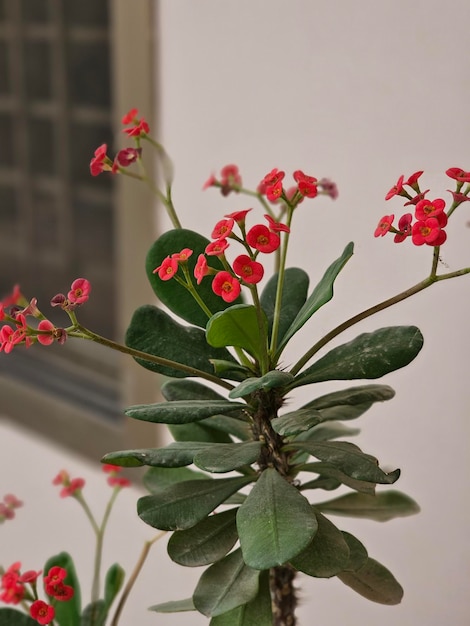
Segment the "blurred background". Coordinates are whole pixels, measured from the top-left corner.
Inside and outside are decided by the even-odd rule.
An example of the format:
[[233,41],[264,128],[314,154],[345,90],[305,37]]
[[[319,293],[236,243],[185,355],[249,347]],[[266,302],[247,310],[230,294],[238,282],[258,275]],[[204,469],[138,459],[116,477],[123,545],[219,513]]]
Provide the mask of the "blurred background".
[[[429,273],[432,251],[371,236],[382,214],[403,212],[400,200],[383,198],[399,177],[423,169],[422,186],[432,198],[450,199],[447,167],[470,169],[469,143],[470,57],[467,30],[470,6],[461,0],[312,1],[138,0],[0,0],[0,290],[3,295],[18,281],[28,297],[36,296],[47,315],[49,299],[81,275],[93,282],[92,298],[83,310],[83,323],[108,336],[121,339],[135,306],[154,300],[142,270],[146,251],[155,236],[170,224],[146,189],[121,177],[89,177],[88,164],[95,148],[106,141],[111,153],[124,144],[119,125],[122,114],[136,105],[175,162],[174,200],[184,226],[207,235],[223,214],[251,206],[244,197],[200,189],[207,178],[229,162],[238,164],[246,187],[254,187],[273,167],[334,179],[340,190],[336,202],[324,197],[302,204],[294,222],[289,265],[305,267],[313,285],[350,240],[355,241],[355,254],[336,282],[335,299],[319,312],[285,355],[285,366],[294,363],[305,347],[346,318],[418,282]],[[382,524],[344,519],[341,527],[362,538],[372,555],[391,569],[406,590],[401,606],[385,607],[367,602],[336,581],[301,579],[301,625],[320,619],[328,624],[441,625],[465,626],[469,622],[468,590],[470,547],[466,534],[470,518],[464,483],[469,474],[470,394],[466,386],[469,346],[468,278],[443,283],[352,328],[338,343],[386,325],[417,324],[425,336],[424,348],[412,365],[383,379],[398,392],[393,401],[374,408],[356,423],[363,431],[356,443],[380,459],[382,467],[403,469],[397,487],[417,500],[423,511],[417,516]],[[0,355],[0,495],[12,491],[27,503],[0,531],[0,564],[21,560],[27,568],[39,568],[50,554],[65,549],[75,555],[80,573],[90,571],[91,556],[80,548],[88,530],[78,517],[75,503],[60,501],[49,482],[62,466],[87,478],[90,497],[99,510],[107,491],[97,461],[104,452],[123,447],[147,446],[158,438],[153,428],[124,420],[122,407],[158,398],[158,381],[129,360],[71,341],[66,345]],[[196,614],[161,616],[145,611],[153,603],[189,596],[200,573],[172,566],[162,544],[155,547],[122,624],[206,624],[208,620]],[[135,491],[122,495],[108,538],[105,558],[131,569],[142,541],[153,534],[134,514]],[[464,203],[449,222],[447,243],[442,247],[441,272],[469,266],[469,209]],[[292,408],[310,399],[303,388],[291,399]],[[320,393],[344,386],[322,383]]]

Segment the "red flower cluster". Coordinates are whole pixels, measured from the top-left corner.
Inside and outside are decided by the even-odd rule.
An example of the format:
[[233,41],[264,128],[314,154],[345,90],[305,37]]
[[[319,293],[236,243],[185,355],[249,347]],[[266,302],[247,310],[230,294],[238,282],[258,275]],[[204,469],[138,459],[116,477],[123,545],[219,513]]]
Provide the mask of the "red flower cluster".
[[66,585],[64,582],[67,576],[67,572],[64,568],[57,566],[53,566],[44,578],[44,588],[47,595],[59,601],[69,601],[74,595],[74,589],[70,585]]
[[121,488],[131,486],[131,481],[124,477],[119,475],[123,468],[110,464],[103,464],[102,468],[103,472],[109,474],[107,481],[109,485],[115,488]]
[[[448,213],[444,211],[446,204],[444,200],[440,198],[431,201],[425,197],[429,190],[421,192],[418,181],[423,171],[414,172],[405,182],[403,174],[386,195],[384,199],[388,200],[397,195],[407,199],[405,206],[411,205],[415,207],[414,213],[415,223],[411,213],[406,213],[400,217],[397,228],[393,227],[394,215],[386,215],[382,217],[374,233],[375,237],[383,236],[388,232],[395,233],[394,242],[399,243],[410,237],[414,245],[420,246],[424,244],[435,247],[441,246],[446,240],[447,235],[444,229],[448,221],[448,217],[459,204],[469,200],[470,183],[463,192],[461,191],[463,184],[470,182],[470,173],[458,168],[450,168],[445,172],[449,177],[457,181],[457,190],[451,192],[453,196],[453,204]],[[409,190],[404,188],[409,186]]]
[[77,492],[81,491],[85,484],[85,480],[82,478],[75,478],[71,479],[69,473],[65,470],[61,470],[53,480],[52,483],[55,485],[60,485],[63,487],[60,492],[60,497],[62,498],[70,496],[75,496]]
[[129,136],[138,138],[146,136],[150,131],[149,125],[144,117],[138,118],[138,109],[134,108],[127,113],[123,116],[121,121],[124,126],[130,125],[130,128],[126,128],[121,131]]
[[212,186],[220,188],[222,195],[226,196],[231,192],[239,192],[242,185],[242,179],[237,165],[230,164],[223,167],[220,172],[220,179],[218,179],[212,174],[203,185],[203,190],[204,190]]
[[153,274],[158,273],[159,279],[166,281],[171,279],[176,273],[178,269],[180,263],[185,263],[190,256],[192,255],[193,251],[185,247],[180,253],[175,253],[170,256],[168,256],[162,261],[161,265],[154,269]]
[[281,198],[287,201],[291,205],[296,206],[306,198],[313,198],[320,194],[327,195],[333,199],[338,198],[338,190],[336,184],[329,179],[323,178],[319,182],[317,178],[307,175],[301,170],[297,170],[293,172],[293,177],[297,185],[286,189],[283,186],[283,181],[286,173],[275,168],[263,178],[258,187],[258,192],[263,195],[266,195],[267,199],[274,202]]
[[15,518],[15,509],[21,507],[23,503],[16,496],[12,494],[8,494],[4,496],[3,501],[4,502],[0,501],[0,524],[7,520]]
[[86,278],[79,278],[74,280],[69,291],[68,291],[67,296],[61,293],[57,294],[52,298],[50,303],[52,307],[59,306],[63,309],[71,311],[89,300],[91,289],[91,284]]

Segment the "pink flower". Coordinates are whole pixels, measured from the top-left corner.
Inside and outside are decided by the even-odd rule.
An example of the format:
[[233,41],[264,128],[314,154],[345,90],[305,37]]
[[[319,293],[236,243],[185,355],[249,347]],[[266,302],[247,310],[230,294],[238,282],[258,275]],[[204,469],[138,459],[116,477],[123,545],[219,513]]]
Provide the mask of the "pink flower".
[[232,302],[239,296],[241,289],[239,280],[226,271],[222,271],[217,273],[212,282],[212,289],[215,294],[221,296],[225,302]]
[[55,616],[55,611],[54,607],[40,600],[36,600],[31,604],[30,609],[30,613],[31,617],[37,621],[40,625],[46,625],[52,622]]
[[318,193],[317,184],[317,179],[313,177],[305,175],[301,170],[296,170],[293,175],[294,178],[298,184],[298,189],[301,195],[305,197],[312,198],[316,197]]
[[399,233],[395,234],[394,241],[395,243],[399,243],[404,241],[411,233],[411,223],[413,218],[411,213],[404,214],[399,220],[398,227]]
[[322,178],[318,183],[318,185],[323,193],[333,199],[336,199],[338,196],[338,188],[336,183],[326,178]]
[[204,277],[209,273],[209,270],[206,258],[204,254],[200,254],[197,261],[196,265],[194,269],[194,276],[197,281],[198,286]]
[[220,220],[215,226],[210,237],[214,239],[219,239],[228,237],[232,231],[235,221],[231,218],[227,218],[229,219]]
[[412,243],[418,246],[425,244],[433,246],[441,246],[446,240],[446,233],[442,229],[447,223],[447,217],[445,213],[441,213],[435,217],[425,218],[427,219],[415,222],[412,228]]
[[248,232],[246,238],[247,243],[252,247],[264,253],[270,253],[276,250],[280,244],[280,238],[278,234],[271,231],[264,225],[259,224],[252,227]]
[[179,262],[183,262],[187,261],[189,257],[193,254],[193,250],[186,248],[181,251],[182,252],[172,254],[170,258],[174,259]]
[[174,276],[178,269],[178,263],[177,259],[168,256],[162,261],[161,265],[154,269],[153,274],[158,273],[159,278],[164,281],[170,280]]
[[394,214],[390,215],[386,215],[382,217],[374,233],[374,237],[384,236],[390,229],[392,225],[394,218]]
[[54,341],[55,335],[54,337],[55,326],[48,320],[41,320],[38,325],[38,331],[48,331],[48,334],[43,334],[39,333],[37,336],[37,341],[43,345],[51,345]]
[[141,148],[138,149],[130,147],[120,150],[115,157],[115,162],[124,167],[127,167],[136,161],[140,157],[142,150]]
[[5,308],[15,305],[19,304],[24,298],[21,292],[19,285],[15,285],[11,293],[4,297],[1,302]]
[[221,190],[222,195],[226,196],[232,191],[238,191],[242,184],[242,180],[240,175],[238,165],[230,164],[223,167],[220,172],[221,178],[220,182]]
[[216,186],[218,181],[217,180],[214,174],[211,174],[210,176],[203,185],[202,190],[205,190],[212,186]]
[[29,570],[25,572],[19,577],[19,581],[22,583],[28,583],[32,584],[36,582],[37,579],[41,573],[41,570],[37,571],[31,570]]
[[264,269],[261,263],[254,261],[247,255],[240,255],[233,261],[233,268],[235,273],[243,279],[243,281],[249,284],[256,284],[262,280],[264,273]]
[[465,171],[460,168],[454,168],[456,167],[446,170],[446,175],[460,183],[466,182],[470,182],[470,172]]
[[264,217],[266,218],[269,223],[269,229],[273,232],[285,232],[289,233],[290,232],[290,228],[286,225],[282,223],[275,221],[269,214],[265,214]]
[[205,253],[210,256],[221,256],[228,247],[229,243],[226,238],[222,238],[208,244],[205,249]]
[[431,201],[427,199],[422,199],[416,204],[415,211],[415,218],[418,220],[424,220],[430,217],[435,217],[443,212],[446,204],[443,199],[438,199]]
[[389,200],[396,195],[402,194],[404,177],[405,176],[401,175],[398,180],[396,184],[389,190],[385,197],[385,200]]
[[89,295],[91,290],[91,284],[87,279],[79,278],[74,280],[68,293],[68,301],[76,305],[81,305],[89,299]]

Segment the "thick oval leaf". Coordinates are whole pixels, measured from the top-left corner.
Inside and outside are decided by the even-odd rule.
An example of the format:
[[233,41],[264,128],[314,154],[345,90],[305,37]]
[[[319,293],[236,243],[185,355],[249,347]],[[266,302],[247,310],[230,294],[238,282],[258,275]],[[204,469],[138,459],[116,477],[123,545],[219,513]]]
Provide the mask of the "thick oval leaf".
[[207,336],[207,343],[216,348],[221,348],[229,346],[241,348],[245,350],[255,358],[259,360],[261,355],[265,354],[267,349],[266,341],[267,337],[267,321],[263,312],[262,317],[262,329],[260,333],[259,322],[257,312],[255,307],[251,305],[235,305],[225,310],[215,314],[209,321],[206,328]]
[[[104,600],[101,599],[87,605],[84,610],[81,616],[80,622],[80,626],[104,626],[105,621],[107,616],[106,606]],[[63,625],[66,626],[67,622]]]
[[208,420],[205,419],[200,421],[186,424],[176,424],[168,425],[168,428],[172,436],[175,441],[193,441],[217,443],[228,443],[232,442],[231,437],[227,434],[216,429],[208,427],[207,423],[210,419],[212,425],[213,417]]
[[224,557],[234,546],[238,538],[236,523],[237,507],[207,517],[193,527],[186,530],[176,531],[172,534],[167,546],[168,554],[173,561],[182,565],[190,567],[208,565]]
[[417,356],[423,345],[423,336],[417,327],[411,326],[385,327],[371,333],[363,333],[350,342],[333,349],[318,361],[298,375],[290,386],[292,388],[308,384],[330,380],[374,379],[401,368],[407,365]]
[[[166,313],[153,305],[145,305],[138,308],[134,313],[126,333],[125,342],[127,346],[152,355],[178,362],[190,367],[212,374],[214,370],[210,360],[213,359],[234,360],[230,353],[225,349],[212,347],[207,344],[204,331],[199,328],[180,325]],[[193,375],[171,367],[161,366],[142,359],[135,359],[139,364],[151,371],[175,378],[183,378]]]
[[197,585],[193,595],[194,604],[198,611],[209,617],[222,614],[253,599],[258,594],[259,580],[259,571],[251,568],[245,564],[239,548],[208,568],[202,575]]
[[197,421],[220,414],[227,413],[236,413],[242,416],[243,412],[246,408],[245,404],[232,402],[223,399],[221,400],[186,400],[131,406],[125,410],[125,414],[132,418],[155,423],[178,424],[185,424]]
[[305,548],[312,539],[317,529],[317,521],[308,501],[294,486],[281,477],[276,470],[269,468],[264,470],[237,514],[237,526],[244,559],[247,564],[257,569],[267,569],[287,562]]
[[329,266],[322,278],[313,291],[297,315],[280,342],[278,353],[279,354],[293,335],[308,321],[313,314],[333,297],[333,285],[336,278],[346,263],[352,257],[354,245],[351,241],[345,248],[341,256]]
[[0,610],[0,626],[37,626],[38,622],[34,620],[28,615],[15,609],[11,608],[5,608],[1,607]]
[[324,395],[315,399],[302,407],[302,409],[310,408],[320,410],[328,409],[343,406],[352,406],[385,401],[391,399],[395,396],[395,392],[389,385],[369,384],[349,388]]
[[319,510],[327,513],[332,514],[371,519],[384,522],[399,517],[404,517],[419,513],[420,509],[416,502],[408,496],[398,491],[389,491],[374,495],[370,495],[363,493],[348,494],[329,501],[320,503],[316,505]]
[[143,497],[138,500],[137,509],[139,517],[149,525],[162,530],[181,530],[190,528],[202,520],[228,498],[253,480],[253,478],[239,477],[214,480],[185,481],[171,485],[157,494]]
[[[333,465],[326,463],[308,463],[300,466],[299,471],[306,471],[318,473],[322,478],[334,480],[351,488],[359,492],[373,495],[375,492],[375,483],[362,480],[355,479],[349,476]],[[312,481],[313,485],[309,482],[302,484],[300,488],[302,491],[305,490],[316,487],[315,481]]]
[[373,559],[368,558],[364,565],[359,569],[353,572],[342,572],[338,574],[338,578],[345,584],[364,597],[374,602],[387,605],[395,605],[400,603],[403,596],[403,589],[390,571],[382,565]]
[[217,473],[223,473],[231,471],[253,463],[259,458],[262,444],[258,441],[248,441],[250,442],[227,444],[216,444],[196,454],[193,461],[196,466],[206,471]]
[[291,374],[277,370],[272,370],[263,376],[258,378],[249,377],[243,381],[228,394],[231,399],[247,396],[255,391],[262,389],[263,390],[283,387],[292,382],[294,378]]
[[[175,229],[166,232],[154,243],[147,254],[146,263],[146,272],[151,285],[159,300],[178,316],[190,323],[204,328],[207,322],[207,316],[187,289],[174,280],[162,281],[157,274],[153,274],[153,270],[161,265],[162,261],[167,257],[186,248],[193,250],[193,254],[187,261],[190,275],[199,295],[209,310],[213,313],[220,311],[230,306],[220,297],[214,294],[211,287],[212,279],[204,279],[198,287],[194,278],[194,270],[199,254],[203,254],[209,242],[206,238],[193,231],[185,229]],[[217,269],[224,270],[223,265],[217,257],[211,257],[211,266]],[[241,297],[236,301],[241,302]]]
[[259,583],[259,589],[257,595],[249,602],[227,612],[212,618],[209,626],[272,626],[273,620],[271,598],[269,583],[269,571],[260,572]]
[[[285,271],[281,307],[280,321],[278,333],[279,340],[281,340],[301,309],[305,303],[308,294],[309,278],[308,274],[304,270],[297,268],[287,268]],[[264,288],[260,298],[260,302],[268,320],[269,335],[271,335],[273,321],[278,280],[278,274],[274,274],[269,280]]]
[[189,465],[193,462],[194,455],[201,450],[213,444],[206,442],[187,442],[174,442],[165,447],[157,449],[143,449],[111,452],[106,455],[101,459],[102,462],[125,467],[149,466],[174,468]]
[[342,531],[343,536],[345,540],[348,545],[350,552],[349,562],[345,568],[345,571],[354,571],[360,569],[366,562],[368,558],[368,554],[366,549],[364,545],[354,536],[348,532]]
[[390,473],[383,472],[378,466],[378,462],[376,458],[370,455],[364,453],[356,446],[348,442],[326,441],[328,442],[312,442],[314,441],[300,442],[295,442],[285,446],[285,450],[296,449],[302,450],[321,460],[332,464],[349,476],[357,480],[366,481],[383,484],[392,484],[398,479],[400,472],[398,469]]
[[221,401],[226,399],[226,398],[211,388],[197,381],[189,379],[180,379],[176,380],[166,380],[161,386],[161,392],[163,396],[168,402],[188,400],[211,400],[209,401],[217,400]]
[[251,370],[244,366],[240,364],[232,362],[215,359],[211,359],[211,362],[214,368],[214,373],[221,378],[237,381],[241,381],[250,376]]
[[149,610],[162,613],[170,613],[179,612],[196,611],[192,597],[190,598],[177,601],[170,601],[149,607]]
[[120,590],[124,581],[125,575],[124,569],[117,563],[115,563],[107,571],[105,579],[105,595],[104,600],[107,612],[109,609]]
[[207,479],[208,475],[193,470],[187,467],[167,468],[169,467],[151,467],[145,474],[143,478],[143,483],[145,487],[150,493],[155,494],[160,492],[167,487],[176,483],[191,480],[198,480]]
[[304,408],[274,418],[271,423],[273,430],[282,436],[292,436],[309,430],[324,420],[323,416],[321,412],[314,409]]
[[66,570],[67,574],[64,583],[73,587],[74,591],[74,595],[69,601],[56,603],[55,608],[55,621],[61,626],[77,626],[81,623],[80,619],[81,607],[81,599],[80,586],[73,559],[67,552],[62,552],[48,559],[43,569],[46,575],[53,566],[58,566]]
[[360,433],[360,429],[348,427],[339,422],[333,421],[329,422],[322,423],[307,431],[298,435],[295,439],[297,441],[325,441],[333,439],[356,436]]
[[321,514],[317,512],[316,516],[318,524],[318,530],[308,547],[291,560],[291,564],[298,570],[310,576],[322,578],[329,578],[336,575],[348,565],[350,556],[349,546],[345,540],[342,533],[334,524]]

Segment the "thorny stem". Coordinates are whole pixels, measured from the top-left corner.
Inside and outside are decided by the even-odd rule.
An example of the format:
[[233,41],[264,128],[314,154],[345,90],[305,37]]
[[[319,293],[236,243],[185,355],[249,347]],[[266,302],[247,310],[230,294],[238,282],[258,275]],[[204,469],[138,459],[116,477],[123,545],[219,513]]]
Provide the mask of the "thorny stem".
[[117,626],[120,617],[125,604],[145,562],[152,545],[165,535],[167,531],[162,531],[156,535],[153,539],[145,542],[137,562],[127,582],[113,616],[110,626]]
[[[334,338],[355,324],[377,313],[422,291],[437,282],[465,275],[470,273],[470,267],[438,276],[434,274],[410,288],[384,301],[373,306],[350,318],[333,329],[309,349],[293,367],[289,372],[295,376],[310,359],[322,348]],[[438,259],[438,248],[436,248],[435,253]]]
[[192,376],[201,377],[230,391],[234,386],[227,382],[216,376],[193,367],[174,361],[146,353],[118,343],[106,338],[91,331],[79,324],[77,324],[70,335],[73,336],[73,331],[78,331],[80,338],[88,339],[112,349],[142,360],[159,365],[180,370]]
[[295,626],[296,622],[295,612],[297,601],[294,584],[294,580],[297,572],[291,566],[282,566],[271,569],[270,584],[273,601],[273,626]]

